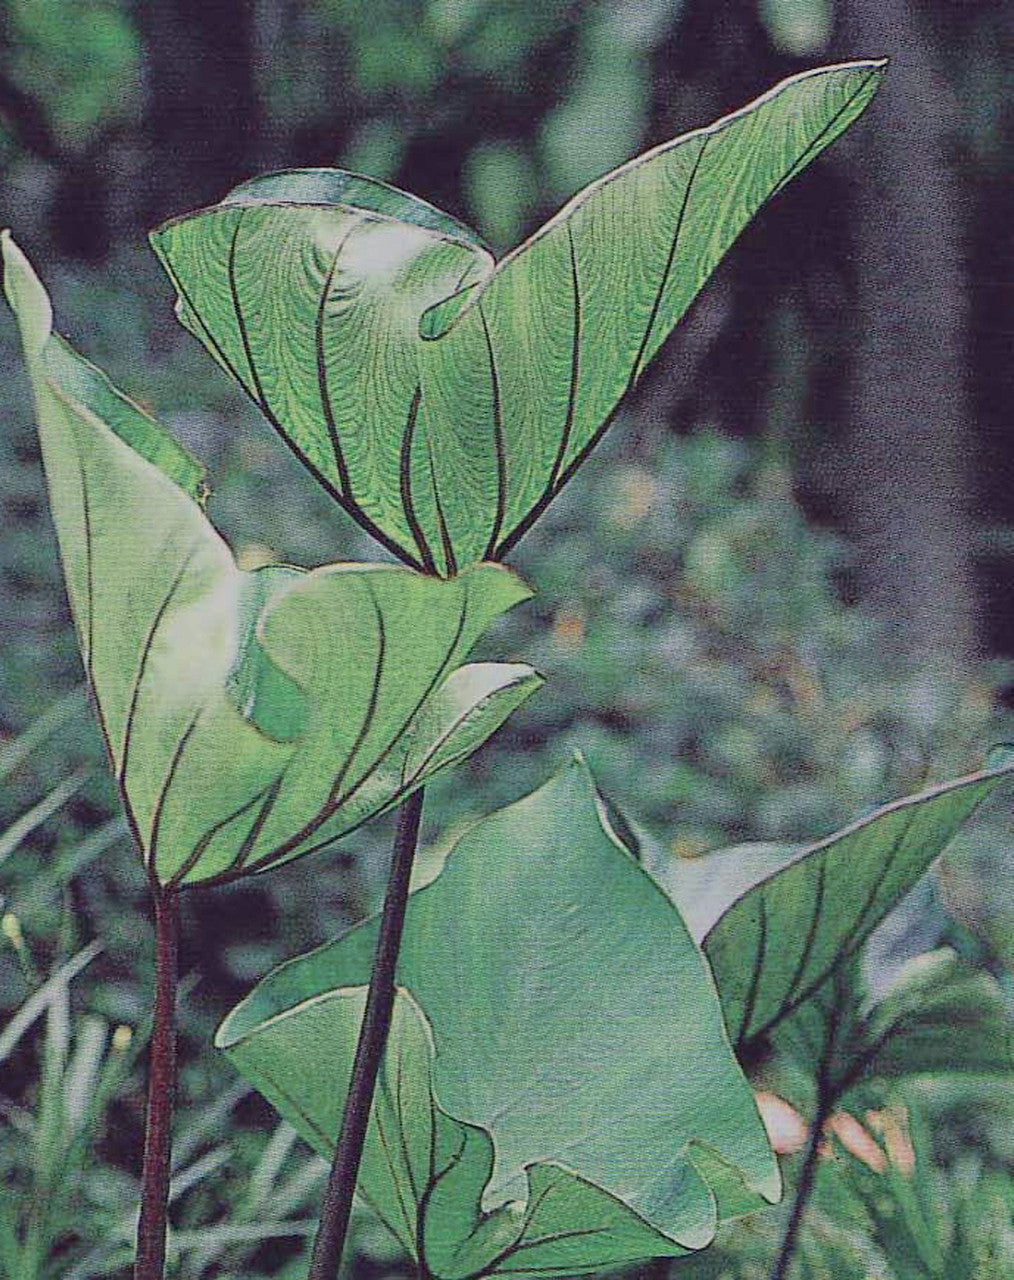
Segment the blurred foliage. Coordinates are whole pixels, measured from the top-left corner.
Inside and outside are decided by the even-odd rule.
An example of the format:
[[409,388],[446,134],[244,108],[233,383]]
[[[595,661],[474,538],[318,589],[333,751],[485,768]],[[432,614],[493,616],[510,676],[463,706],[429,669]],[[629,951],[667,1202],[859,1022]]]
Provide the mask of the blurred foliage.
[[874,659],[880,645],[877,623],[841,603],[837,587],[850,574],[850,552],[838,537],[808,526],[796,503],[784,462],[743,442],[706,434],[683,440],[628,421],[621,437],[544,519],[520,547],[515,560],[539,591],[528,612],[538,612],[546,630],[523,650],[548,678],[550,690],[504,731],[522,734],[531,779],[546,771],[545,755],[572,745],[583,749],[603,787],[657,830],[672,830],[680,852],[692,853],[737,839],[796,840],[843,822],[871,804],[971,763],[969,749],[1000,729],[989,724],[993,696],[989,681],[956,683]]
[[[141,240],[160,171],[176,183],[158,213],[179,212],[265,166],[338,163],[395,181],[474,223],[499,251],[511,246],[581,184],[642,147],[741,103],[780,75],[827,56],[835,7],[822,0],[749,0],[717,6],[695,0],[370,0],[235,0],[233,51],[249,48],[256,96],[243,110],[265,124],[244,150],[238,116],[214,107],[218,84],[203,63],[202,33],[217,7],[171,0],[9,0],[0,10],[0,214],[36,253],[63,252],[53,291],[70,337],[210,462],[213,515],[247,561],[379,558],[376,549],[333,507],[172,318],[167,289]],[[579,746],[603,788],[675,858],[740,841],[810,839],[923,782],[977,766],[991,743],[1014,735],[997,695],[1010,673],[990,666],[961,681],[916,669],[852,602],[863,566],[847,541],[807,517],[827,512],[841,447],[813,389],[844,376],[835,318],[850,306],[851,268],[833,249],[846,200],[828,168],[779,201],[744,248],[761,266],[729,308],[722,301],[746,260],[735,255],[678,352],[512,558],[540,594],[490,638],[488,652],[535,663],[549,687],[427,803],[426,837],[444,843],[468,820],[533,788]],[[123,1276],[139,1162],[152,945],[146,886],[121,824],[80,680],[24,383],[0,378],[0,904],[0,1038],[21,1027],[0,1062],[0,1209],[0,1275]],[[208,1049],[216,1021],[273,964],[333,935],[377,905],[391,834],[381,821],[308,865],[184,902],[181,1099],[173,1221],[181,1277],[297,1277],[321,1186],[321,1166]],[[1010,1269],[1014,1098],[1009,1082],[928,1078],[874,1103],[906,1108],[920,1181],[877,1175],[841,1150],[823,1163],[798,1275],[997,1276]],[[949,141],[965,186],[980,503],[987,629],[1001,640],[1010,593],[1010,477],[1010,269],[1002,255],[1012,204],[1011,3],[932,0],[918,14],[962,109]],[[874,962],[947,943],[1010,989],[1014,929],[1008,811],[994,806],[881,932]],[[236,172],[215,169],[184,133],[158,155],[148,143],[154,104],[145,90],[159,64],[189,92],[188,68],[208,82],[198,126],[234,139]],[[672,1274],[766,1277],[784,1221],[777,1211],[732,1228],[714,1253]],[[399,1262],[384,1233],[363,1213],[349,1275],[399,1275]],[[142,21],[154,10],[180,19],[191,43],[150,40]],[[1,320],[0,369],[16,366],[13,324]],[[31,1215],[41,1188],[58,1187],[47,1222]],[[73,978],[65,967],[98,939],[103,949]],[[714,330],[731,337],[723,358]]]
[[75,149],[87,144],[97,131],[129,121],[141,106],[141,43],[127,4],[113,0],[84,0],[83,4],[68,0],[9,0],[5,7],[3,38],[11,77],[24,88],[43,87],[60,143]]

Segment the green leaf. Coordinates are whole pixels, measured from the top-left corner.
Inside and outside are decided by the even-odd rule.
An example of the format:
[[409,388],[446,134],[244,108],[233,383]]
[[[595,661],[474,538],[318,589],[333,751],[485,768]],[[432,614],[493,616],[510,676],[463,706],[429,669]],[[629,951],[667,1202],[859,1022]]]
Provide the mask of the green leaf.
[[[431,1064],[424,1066],[423,1035],[402,1025],[390,1049],[374,1115],[373,1154],[361,1173],[361,1191],[417,1258],[421,1246],[430,1271],[449,1280],[477,1274],[573,1274],[701,1248],[713,1238],[720,1204],[733,1204],[733,1187],[774,1200],[780,1181],[748,1086],[731,1054],[715,992],[701,955],[672,905],[612,835],[587,769],[579,761],[531,796],[477,824],[459,840],[438,877],[410,898],[398,974],[432,1027]],[[359,987],[368,977],[378,926],[374,918],[335,942],[275,970],[225,1021],[216,1040],[237,1066],[322,1153],[330,1152],[343,1102],[361,1005]]]
[[965,963],[948,947],[912,958],[899,973],[890,993],[873,1009],[865,1029],[867,1072],[879,1076],[960,1073],[1008,1075],[1014,1066],[1010,1008],[993,977]]
[[[387,547],[420,568],[433,562],[414,532],[416,522],[409,475],[403,473],[420,407],[419,317],[435,303],[489,273],[494,260],[468,229],[424,202],[379,182],[339,171],[309,170],[261,177],[236,189],[218,206],[166,224],[153,234],[152,243],[178,290],[178,316],[251,397],[315,476]],[[475,501],[469,488],[460,499]]]
[[[54,333],[51,301],[32,267],[7,230],[0,233],[5,295],[18,321],[25,360],[38,402],[55,413],[59,410],[49,402],[71,402],[81,410],[102,420],[106,427],[142,458],[159,468],[169,480],[200,503],[208,496],[204,469],[147,412],[116,389],[104,373],[73,350],[59,334]],[[44,435],[42,442],[44,453],[48,442]]]
[[408,562],[447,574],[474,560],[502,558],[554,497],[606,429],[620,403],[752,216],[861,114],[881,82],[884,62],[856,62],[797,75],[729,117],[648,151],[585,189],[531,238],[498,264],[470,231],[413,196],[341,171],[295,170],[246,183],[218,205],[169,222],[152,234],[152,243],[178,290],[178,316],[246,390],[326,488],[371,532]]
[[973,774],[888,805],[797,855],[790,865],[766,877],[736,900],[707,933],[703,946],[718,985],[729,1033],[740,1048],[766,1034],[821,987],[833,971],[853,954],[892,907],[913,886],[976,808],[1014,768],[1010,766]]
[[189,884],[261,870],[326,844],[397,802],[433,773],[474,750],[541,681],[527,665],[459,664],[492,619],[531,593],[515,576],[495,565],[478,565],[451,582],[422,576],[400,567],[337,564],[308,572],[282,567],[243,573],[201,509],[202,472],[163,430],[51,332],[50,302],[22,252],[4,234],[4,285],[19,322],[35,396],[52,509],[83,658],[111,760],[133,831],[151,873],[162,883]]
[[[359,1176],[359,1190],[407,1250],[416,1256],[424,1232],[430,1252],[439,1252],[438,1237],[448,1234],[464,1246],[478,1225],[478,1197],[489,1175],[492,1162],[489,1138],[481,1130],[455,1122],[437,1107],[432,1088],[432,1041],[426,1020],[410,996],[399,990],[377,1088]],[[330,1157],[344,1106],[343,1085],[350,1073],[365,1002],[366,988],[354,987],[313,994],[293,1008],[255,1028],[243,1025],[243,1005],[220,1031],[216,1042],[321,1156]],[[498,1215],[497,1226],[508,1218],[507,1241],[516,1235],[511,1212]]]

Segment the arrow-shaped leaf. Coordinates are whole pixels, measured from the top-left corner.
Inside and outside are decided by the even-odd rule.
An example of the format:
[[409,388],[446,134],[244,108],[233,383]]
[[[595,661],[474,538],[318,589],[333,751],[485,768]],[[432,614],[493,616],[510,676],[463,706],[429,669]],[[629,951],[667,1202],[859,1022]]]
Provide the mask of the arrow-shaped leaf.
[[[361,1191],[431,1274],[450,1280],[482,1275],[567,1275],[700,1248],[712,1240],[718,1215],[712,1175],[725,1205],[731,1182],[774,1200],[780,1183],[750,1091],[730,1051],[714,989],[702,958],[675,909],[612,835],[585,767],[578,762],[531,796],[477,824],[459,841],[438,877],[409,900],[398,982],[411,991],[433,1030],[428,1064],[419,1032],[396,1029],[374,1111],[371,1153],[361,1172]],[[373,919],[336,942],[278,968],[225,1021],[216,1040],[240,1069],[323,1153],[329,1153],[337,1130],[361,1009],[361,991],[348,990],[368,977],[378,925]]]
[[795,75],[738,112],[651,150],[583,190],[536,234],[497,264],[469,229],[415,197],[342,171],[311,170],[277,174],[242,185],[216,206],[169,222],[152,234],[153,244],[179,292],[179,317],[244,388],[322,483],[370,532],[411,563],[451,575],[461,564],[502,557],[555,496],[604,432],[620,403],[753,215],[862,114],[877,89],[886,64],[867,60]]
[[397,567],[340,564],[306,572],[284,567],[243,574],[201,509],[202,470],[159,426],[52,332],[50,301],[26,259],[5,232],[3,239],[4,285],[19,322],[34,393],[53,512],[82,653],[109,753],[135,836],[151,873],[160,883],[189,884],[260,870],[328,843],[398,801],[436,771],[474,750],[540,682],[524,665],[459,665],[492,618],[530,594],[520,580],[496,565],[481,565],[447,583]]
[[740,1047],[759,1039],[819,990],[833,971],[856,951],[893,906],[939,856],[974,810],[1014,768],[1010,766],[976,773],[891,804],[795,856],[789,865],[767,876],[732,903],[706,935],[703,946],[718,985],[730,1035]]

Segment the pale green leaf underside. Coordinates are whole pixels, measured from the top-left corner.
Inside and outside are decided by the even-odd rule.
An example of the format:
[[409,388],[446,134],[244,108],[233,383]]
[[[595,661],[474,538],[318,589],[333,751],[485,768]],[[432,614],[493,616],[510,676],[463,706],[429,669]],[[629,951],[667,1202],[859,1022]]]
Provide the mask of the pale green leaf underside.
[[[712,1239],[718,1214],[708,1174],[720,1184],[724,1209],[732,1184],[752,1206],[758,1193],[777,1198],[779,1177],[748,1087],[730,1051],[715,990],[701,955],[672,905],[604,827],[592,780],[578,762],[537,792],[476,825],[458,842],[437,878],[410,898],[397,978],[429,1019],[433,1038],[432,1090],[439,1103],[422,1108],[429,1075],[389,1056],[376,1141],[394,1153],[363,1168],[362,1191],[411,1251],[417,1247],[421,1203],[427,1266],[440,1277],[481,1274],[569,1274],[702,1247]],[[275,971],[226,1019],[217,1040],[239,1067],[320,1150],[330,1150],[349,1068],[321,1046],[335,1042],[350,988],[368,980],[376,933],[376,920]],[[439,1109],[446,1134],[435,1142],[445,1159],[423,1165],[413,1181],[397,1171],[405,1150],[429,1149],[418,1129]],[[390,1097],[413,1100],[399,1126]],[[436,1191],[426,1194],[427,1178],[445,1168]]]
[[889,805],[794,857],[789,866],[768,876],[736,900],[709,931],[703,945],[720,992],[730,1037],[741,1046],[764,1035],[814,994],[841,962],[854,953],[888,912],[943,851],[980,802],[1014,770],[1011,765],[953,781]]
[[796,75],[732,116],[651,150],[582,191],[541,230],[497,265],[468,229],[408,194],[340,171],[294,171],[248,182],[216,206],[169,222],[153,234],[153,244],[178,289],[180,319],[240,383],[325,486],[376,536],[408,561],[447,574],[472,561],[501,558],[560,489],[600,436],[619,404],[752,216],[861,114],[877,89],[885,64],[858,62]]
[[201,485],[200,470],[159,427],[52,333],[49,300],[24,256],[6,235],[3,244],[5,289],[20,323],[34,393],[52,509],[81,650],[114,769],[135,835],[151,871],[161,883],[190,884],[260,870],[325,844],[398,801],[433,773],[474,750],[540,682],[524,665],[460,663],[494,617],[530,594],[521,581],[497,565],[480,565],[451,583],[424,577],[400,567],[341,565],[305,572],[284,567],[243,574],[194,497]]

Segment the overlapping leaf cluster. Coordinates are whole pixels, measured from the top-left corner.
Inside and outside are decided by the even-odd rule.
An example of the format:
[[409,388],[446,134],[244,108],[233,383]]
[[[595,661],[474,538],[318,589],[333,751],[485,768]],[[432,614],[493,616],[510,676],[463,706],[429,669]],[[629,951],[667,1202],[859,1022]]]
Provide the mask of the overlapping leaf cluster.
[[[296,171],[253,180],[215,206],[167,223],[152,240],[178,292],[178,314],[343,508],[405,564],[241,570],[206,516],[204,472],[159,426],[53,332],[49,300],[20,249],[3,237],[5,291],[17,316],[35,397],[57,533],[85,667],[124,807],[153,883],[161,891],[258,872],[333,842],[475,750],[540,682],[526,664],[464,662],[494,618],[530,594],[499,562],[559,492],[607,429],[617,408],[750,218],[861,114],[875,93],[884,66],[865,61],[796,76],[731,117],[650,151],[580,193],[534,237],[497,264],[471,230],[422,201],[371,180],[336,171]],[[811,849],[764,857],[764,873],[692,934],[686,883],[652,880],[629,833],[579,760],[533,795],[477,824],[409,902],[394,1022],[370,1123],[359,1188],[425,1275],[461,1280],[488,1275],[569,1275],[702,1249],[721,1222],[779,1198],[780,1175],[738,1059],[826,1011],[826,993],[872,930],[1012,766],[986,771],[889,807]],[[218,1044],[320,1153],[331,1153],[339,1125],[379,926],[373,921],[272,973],[222,1024]],[[929,1061],[964,989],[934,970],[856,1029],[851,1061],[889,1073],[899,1054],[892,1037],[917,997],[938,1013],[919,1022],[920,1048]],[[1011,1045],[995,1022],[990,1065],[1007,1062]]]
[[42,444],[65,574],[89,683],[129,820],[153,881],[169,886],[224,879],[265,868],[325,844],[390,806],[434,773],[474,749],[540,681],[523,665],[461,663],[490,620],[529,593],[509,571],[486,564],[445,583],[390,566],[339,565],[306,572],[281,566],[243,574],[203,511],[204,480],[200,468],[163,430],[54,333],[48,298],[23,255],[8,237],[4,241],[5,288],[21,324],[24,349],[36,396]]
[[[748,884],[688,931],[678,908],[694,891],[692,876],[650,877],[612,823],[580,760],[534,795],[475,826],[454,848],[436,879],[411,897],[399,975],[405,996],[374,1119],[361,1191],[414,1257],[448,1280],[483,1274],[572,1274],[659,1256],[678,1256],[711,1240],[718,1221],[755,1211],[778,1194],[778,1182],[749,1092],[733,1066],[726,1033],[745,1056],[765,1039],[819,1028],[812,1055],[836,1053],[839,1098],[868,1072],[951,1070],[1007,1073],[1014,1064],[1008,1017],[995,983],[963,971],[944,955],[906,973],[866,1026],[848,1023],[838,987],[867,936],[934,861],[979,804],[1014,771],[1009,763],[890,805],[809,849],[764,854]],[[333,1064],[322,1059],[323,1043],[347,1046],[338,1078],[347,1073],[378,923],[375,918],[337,941],[277,969],[225,1020],[218,1045],[318,1150],[329,1151],[337,1124]],[[964,1056],[954,1051],[954,1024],[960,1017],[975,1034]]]
[[447,576],[474,559],[501,559],[555,496],[601,437],[619,404],[755,213],[863,113],[879,85],[884,64],[866,61],[795,76],[729,118],[651,150],[580,192],[533,237],[497,264],[472,231],[424,202],[374,181],[326,169],[283,173],[245,183],[216,206],[172,221],[153,234],[153,244],[178,290],[178,316],[245,390],[317,477],[361,523],[407,562]]

